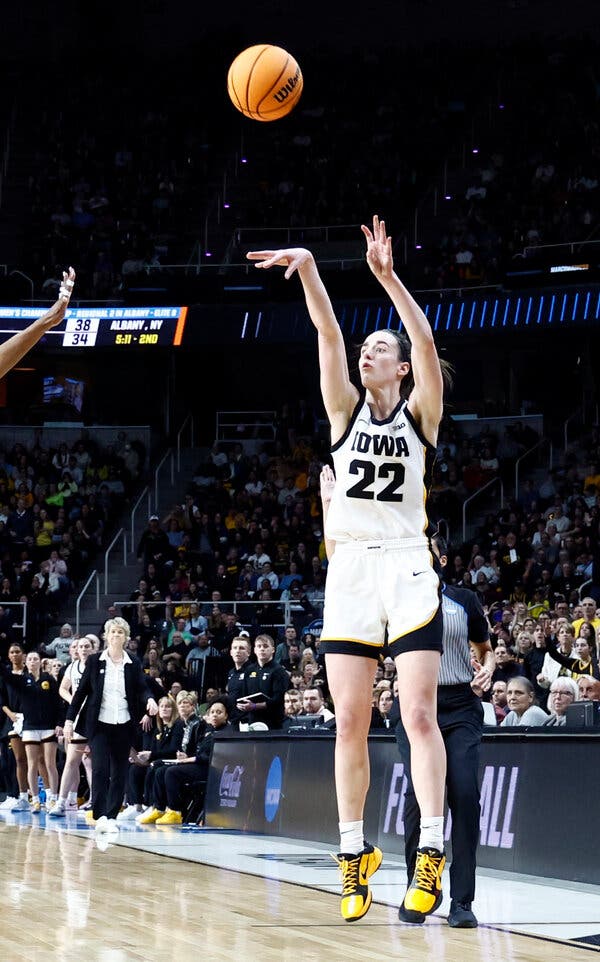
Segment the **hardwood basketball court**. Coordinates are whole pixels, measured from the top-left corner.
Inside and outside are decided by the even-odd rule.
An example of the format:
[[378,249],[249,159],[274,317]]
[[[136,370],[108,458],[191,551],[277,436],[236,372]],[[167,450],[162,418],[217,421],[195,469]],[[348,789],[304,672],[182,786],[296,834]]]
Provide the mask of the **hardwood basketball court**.
[[77,815],[62,819],[4,814],[0,820],[1,905],[0,958],[5,962],[145,962],[149,959],[178,959],[191,955],[212,962],[257,958],[262,962],[351,962],[392,957],[414,962],[432,958],[439,962],[550,962],[579,962],[600,951],[600,888],[486,872],[479,877],[475,908],[481,924],[477,930],[452,930],[446,923],[447,902],[421,927],[399,924],[396,911],[406,883],[402,862],[388,857],[373,880],[374,903],[365,919],[350,925],[338,917],[338,871],[326,848],[313,843],[189,827],[143,828],[133,825],[100,850],[93,833]]

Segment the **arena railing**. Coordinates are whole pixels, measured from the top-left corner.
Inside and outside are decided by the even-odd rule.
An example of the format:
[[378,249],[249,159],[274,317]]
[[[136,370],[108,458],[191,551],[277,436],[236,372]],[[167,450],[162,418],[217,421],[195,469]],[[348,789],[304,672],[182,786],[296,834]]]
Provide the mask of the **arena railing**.
[[234,443],[249,439],[248,430],[252,439],[271,440],[275,439],[276,413],[273,409],[245,411],[216,411],[215,440],[225,444]]
[[[282,610],[283,618],[269,623],[269,627],[281,629],[294,621],[294,606],[288,601],[275,600],[265,601],[258,599],[248,601],[222,600],[216,605],[223,614],[232,612],[236,614],[241,625],[249,628],[254,626],[253,610],[259,607],[267,607],[278,608]],[[311,603],[314,613],[307,614],[307,623],[321,617],[324,603],[324,595],[312,596]],[[134,609],[138,603],[130,598],[117,598],[111,597],[111,602],[119,609]],[[160,601],[143,601],[143,609],[164,608],[166,603],[164,599]],[[212,601],[201,601],[200,610],[206,618],[214,606]],[[171,607],[174,611],[179,604],[186,606],[189,601],[171,602]],[[87,590],[95,572],[92,572],[81,595]]]
[[189,448],[194,448],[194,430],[195,428],[193,415],[189,413],[184,420],[177,433],[176,440],[176,454],[177,470],[180,471],[181,467],[183,440],[186,431],[189,432]]
[[462,510],[462,529],[463,545],[467,540],[467,526],[466,513],[467,505],[492,486],[498,484],[500,485],[500,509],[504,508],[504,485],[501,477],[495,477],[477,490],[463,501]]
[[11,628],[20,630],[21,634],[21,641],[24,642],[26,637],[27,627],[27,615],[28,601],[18,601],[16,602],[2,602],[1,607],[5,609],[13,608],[22,610],[21,622],[15,621],[11,624]]
[[160,480],[160,475],[166,463],[170,470],[170,483],[173,487],[175,480],[175,459],[173,450],[169,447],[158,464],[154,472],[154,511],[159,514],[159,502]]
[[570,429],[575,423],[579,421],[581,427],[587,425],[597,425],[599,415],[597,403],[592,405],[591,415],[588,416],[588,406],[584,403],[577,407],[565,420],[563,424],[563,433],[564,453],[567,453],[570,442]]
[[109,592],[109,562],[111,553],[119,541],[122,543],[122,550],[123,554],[122,563],[125,568],[127,565],[127,537],[125,529],[122,526],[115,535],[106,550],[104,556],[104,592],[107,596]]
[[[150,516],[152,512],[150,487],[146,486],[141,492],[131,510],[130,516],[131,532],[131,551],[134,552],[139,539],[136,535],[136,530],[137,512],[145,498],[146,504],[146,519]],[[145,527],[147,520],[143,520],[141,528]]]
[[587,248],[600,248],[600,240],[585,239],[576,241],[574,240],[564,242],[547,244],[531,245],[525,246],[522,251],[523,257],[527,258],[539,254],[543,255],[563,252],[570,255],[582,253]]
[[515,463],[515,493],[514,491],[515,500],[518,500],[519,494],[519,479],[521,462],[543,445],[549,445],[548,471],[551,471],[553,467],[553,448],[552,441],[547,438],[542,438],[520,456]]
[[81,604],[85,595],[90,591],[93,585],[95,586],[96,600],[96,610],[100,611],[100,578],[98,570],[94,569],[90,573],[76,600],[75,607],[75,634],[79,636],[80,624],[80,618]]

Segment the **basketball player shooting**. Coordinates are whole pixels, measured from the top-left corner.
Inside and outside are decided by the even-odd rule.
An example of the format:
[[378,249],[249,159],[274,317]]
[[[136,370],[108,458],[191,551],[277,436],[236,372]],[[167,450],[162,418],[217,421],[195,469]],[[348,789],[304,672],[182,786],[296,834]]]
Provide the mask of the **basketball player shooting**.
[[309,315],[317,331],[322,398],[331,429],[331,451],[337,481],[326,522],[325,538],[336,543],[326,582],[321,650],[325,652],[327,675],[336,714],[335,775],[341,847],[337,858],[342,878],[341,916],[350,923],[364,916],[373,899],[367,882],[381,864],[382,852],[363,838],[363,812],[370,779],[367,737],[371,720],[372,694],[376,663],[386,639],[398,667],[400,700],[412,754],[414,787],[421,813],[419,847],[414,877],[403,902],[410,909],[428,915],[442,902],[441,879],[445,861],[443,835],[445,748],[436,720],[436,694],[442,644],[440,582],[431,549],[425,503],[443,407],[444,377],[430,326],[423,312],[394,271],[391,238],[386,235],[385,223],[375,215],[371,229],[363,225],[368,266],[393,303],[405,327],[406,334],[387,329],[371,332],[361,344],[359,366],[362,391],[351,382],[343,336],[312,254],[304,248],[248,252],[247,257],[263,269],[282,264],[287,280],[297,271],[304,290]]

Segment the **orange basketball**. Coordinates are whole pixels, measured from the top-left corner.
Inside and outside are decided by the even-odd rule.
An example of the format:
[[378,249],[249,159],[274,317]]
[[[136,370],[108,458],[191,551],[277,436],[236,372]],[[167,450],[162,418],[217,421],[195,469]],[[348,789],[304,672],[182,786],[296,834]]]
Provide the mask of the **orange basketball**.
[[232,62],[228,72],[227,83],[228,94],[235,107],[248,118],[260,121],[272,121],[286,116],[298,102],[303,88],[303,77],[297,61],[283,48],[269,44],[258,44],[246,48]]

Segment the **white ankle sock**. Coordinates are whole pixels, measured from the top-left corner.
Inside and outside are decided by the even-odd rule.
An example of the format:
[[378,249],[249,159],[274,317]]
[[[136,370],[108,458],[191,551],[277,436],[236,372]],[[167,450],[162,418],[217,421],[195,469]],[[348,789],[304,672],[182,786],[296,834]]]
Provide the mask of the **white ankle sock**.
[[357,855],[364,847],[363,820],[357,821],[339,823],[340,839],[340,853]]
[[69,792],[67,796],[67,802],[72,803],[77,801],[77,793],[75,792]]
[[444,850],[444,841],[443,837],[444,819],[443,815],[438,817],[432,817],[422,818],[420,824],[419,848],[434,848],[441,852]]

